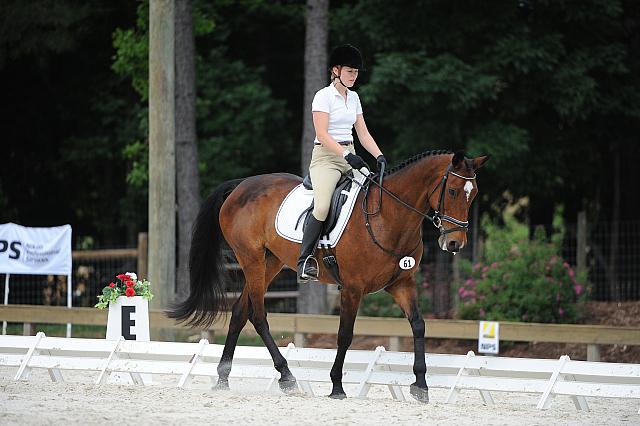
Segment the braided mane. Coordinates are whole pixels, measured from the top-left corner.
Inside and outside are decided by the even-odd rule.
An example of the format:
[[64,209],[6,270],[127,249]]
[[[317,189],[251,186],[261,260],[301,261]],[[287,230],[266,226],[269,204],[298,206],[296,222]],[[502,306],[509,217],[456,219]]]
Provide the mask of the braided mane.
[[385,174],[391,175],[392,174],[403,169],[409,165],[412,164],[421,159],[428,156],[434,156],[439,155],[452,154],[452,152],[448,150],[432,150],[423,152],[403,161],[397,165],[385,172]]

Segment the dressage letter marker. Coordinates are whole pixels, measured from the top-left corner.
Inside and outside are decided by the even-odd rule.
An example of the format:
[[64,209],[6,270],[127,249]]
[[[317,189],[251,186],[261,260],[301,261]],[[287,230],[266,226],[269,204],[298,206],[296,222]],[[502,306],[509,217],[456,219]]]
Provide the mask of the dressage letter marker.
[[[106,336],[106,340],[118,341],[121,337],[128,341],[141,341],[146,342],[150,341],[148,300],[140,296],[128,297],[124,296],[120,296],[115,303],[110,303],[108,318]],[[109,377],[109,383],[126,384],[136,383],[134,379],[129,373],[121,372],[110,372]],[[150,384],[152,379],[151,374],[141,374],[141,379],[144,384]]]
[[499,322],[480,321],[479,325],[479,329],[478,350],[481,353],[498,354],[499,348]]
[[136,340],[136,335],[131,333],[132,327],[136,325],[135,319],[132,319],[132,314],[135,314],[136,309],[135,305],[129,306],[123,305],[121,308],[121,320],[122,324],[121,333],[125,340]]

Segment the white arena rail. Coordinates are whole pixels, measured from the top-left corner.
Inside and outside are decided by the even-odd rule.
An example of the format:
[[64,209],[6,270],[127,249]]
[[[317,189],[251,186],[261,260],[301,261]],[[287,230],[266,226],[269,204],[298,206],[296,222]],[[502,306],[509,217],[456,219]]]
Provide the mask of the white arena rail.
[[[569,396],[578,410],[588,411],[587,397],[640,399],[640,364],[631,364],[573,361],[564,355],[558,360],[475,356],[471,351],[466,355],[426,354],[429,387],[448,389],[446,403],[455,403],[461,390],[477,390],[485,404],[493,404],[492,392],[527,393],[541,394],[537,408],[546,410],[555,396]],[[135,384],[145,385],[145,375],[164,374],[179,376],[177,387],[187,387],[194,376],[206,376],[215,382],[217,378],[216,368],[222,354],[223,345],[210,344],[204,339],[197,343],[143,342],[117,340],[46,337],[42,331],[35,336],[0,336],[0,366],[17,368],[14,380],[28,379],[31,369],[46,369],[53,381],[64,382],[62,371],[79,370],[98,373],[96,384],[105,383],[112,372],[129,374]],[[374,351],[352,350],[347,352],[344,367],[343,384],[357,384],[357,397],[366,397],[371,385],[386,385],[394,399],[405,400],[404,391],[414,381],[412,352],[388,352],[381,346]],[[313,394],[310,382],[330,382],[329,373],[337,351],[330,349],[298,348],[291,344],[280,349],[297,380],[301,391]],[[273,367],[268,351],[263,347],[237,346],[230,378],[268,379],[267,389],[276,388],[279,375]]]

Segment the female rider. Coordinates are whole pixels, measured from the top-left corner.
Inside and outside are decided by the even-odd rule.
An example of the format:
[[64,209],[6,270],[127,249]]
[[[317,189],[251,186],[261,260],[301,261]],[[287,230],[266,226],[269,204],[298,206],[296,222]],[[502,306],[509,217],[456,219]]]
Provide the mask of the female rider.
[[355,153],[352,130],[354,126],[361,145],[376,158],[379,171],[387,161],[368,130],[364,120],[360,99],[355,91],[349,90],[354,84],[363,65],[361,53],[356,47],[346,44],[335,48],[331,53],[329,62],[331,74],[331,83],[316,93],[312,103],[313,122],[316,134],[309,171],[313,187],[314,208],[305,223],[300,255],[297,264],[297,282],[302,283],[318,280],[318,262],[313,256],[319,240],[324,222],[328,214],[332,194],[342,174],[352,168],[359,169],[367,166],[363,159]]

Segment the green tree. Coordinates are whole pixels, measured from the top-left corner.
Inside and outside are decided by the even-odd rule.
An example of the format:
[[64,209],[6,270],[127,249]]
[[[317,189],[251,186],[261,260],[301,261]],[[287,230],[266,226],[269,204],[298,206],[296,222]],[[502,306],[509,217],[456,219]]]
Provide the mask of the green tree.
[[[201,184],[202,191],[206,193],[214,186],[227,179],[270,171],[292,144],[288,140],[285,124],[288,114],[282,101],[274,99],[271,91],[262,80],[263,70],[250,68],[241,61],[229,57],[228,50],[224,46],[230,30],[217,20],[217,9],[203,2],[195,2],[193,12],[194,29],[197,45],[213,45],[204,52],[200,51],[196,54],[197,79],[196,83],[197,101],[196,108]],[[130,80],[144,103],[147,96],[148,5],[143,3],[138,6],[138,20],[135,28],[119,29],[114,32],[114,45],[116,52],[113,67],[116,72]],[[146,185],[147,155],[145,133],[141,132],[137,138],[129,142],[126,153],[134,163],[128,177],[130,183],[141,190]],[[141,124],[140,129],[145,130],[147,125]]]
[[[346,3],[334,12],[333,30],[337,37],[359,43],[368,54],[370,74],[361,91],[366,114],[370,116],[371,129],[384,136],[379,138],[397,158],[428,148],[466,149],[474,154],[491,154],[492,160],[482,176],[482,194],[495,201],[507,189],[517,196],[531,196],[530,214],[538,221],[550,222],[553,204],[563,201],[571,215],[588,200],[608,211],[619,203],[623,213],[630,200],[611,198],[612,165],[602,161],[614,152],[638,153],[637,144],[632,145],[638,130],[640,103],[640,66],[635,52],[639,44],[639,8],[636,2],[591,0],[582,3],[547,1],[525,2],[508,1],[480,2],[430,0],[394,2],[393,7],[381,0]],[[618,173],[630,172],[633,162],[623,159]],[[600,210],[594,209],[591,216],[594,220]]]

